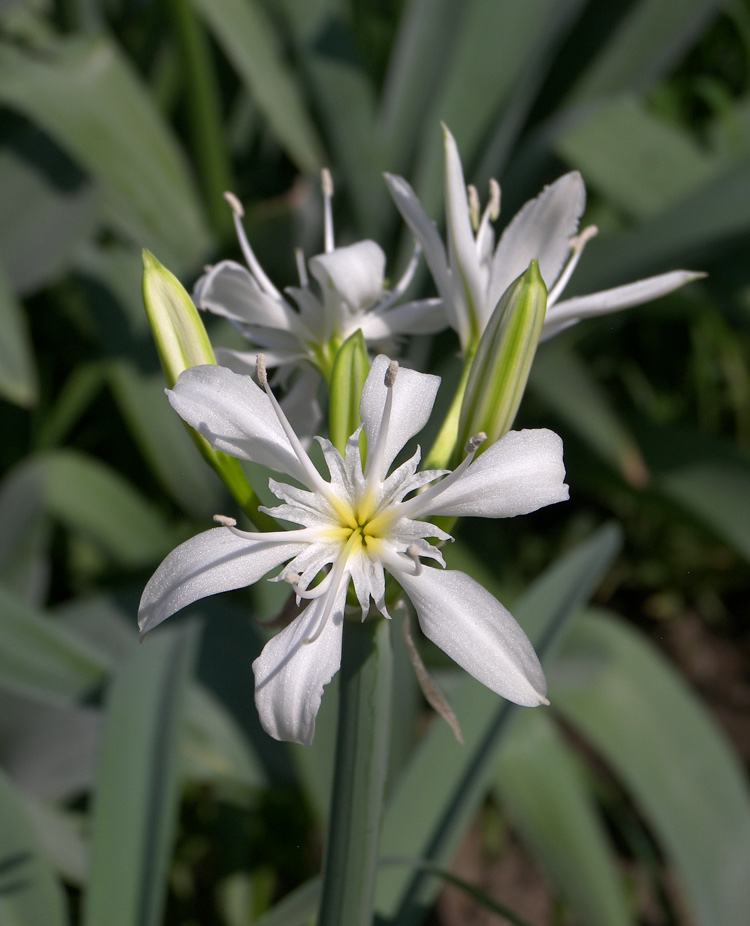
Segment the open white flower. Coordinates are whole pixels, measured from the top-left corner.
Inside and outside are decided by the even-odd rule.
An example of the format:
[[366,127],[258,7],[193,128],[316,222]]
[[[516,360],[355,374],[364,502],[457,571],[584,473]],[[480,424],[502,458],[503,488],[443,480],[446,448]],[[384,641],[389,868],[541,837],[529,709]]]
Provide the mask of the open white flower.
[[[264,353],[268,367],[282,367],[307,362],[328,378],[339,346],[354,331],[361,329],[369,346],[384,346],[400,335],[434,332],[447,326],[440,299],[426,299],[398,305],[414,275],[419,255],[419,245],[405,274],[391,292],[385,288],[385,254],[377,243],[369,239],[339,248],[334,247],[330,176],[324,171],[325,231],[325,252],[309,259],[307,268],[301,254],[296,255],[300,286],[285,289],[289,299],[277,289],[262,269],[246,237],[242,223],[243,210],[237,199],[229,193],[225,195],[233,210],[235,226],[247,266],[228,260],[215,265],[196,282],[193,297],[198,307],[230,319],[248,339],[253,348],[250,352],[216,351],[221,362],[231,367],[254,369],[257,352]],[[311,385],[309,379],[304,389],[309,393]],[[308,267],[315,284],[308,278]]]
[[[311,743],[323,689],[339,668],[344,615],[350,579],[365,618],[372,604],[387,618],[385,572],[391,573],[411,600],[425,635],[477,679],[508,700],[533,707],[546,702],[544,674],[527,636],[507,610],[468,574],[423,566],[422,558],[445,565],[439,549],[428,538],[451,539],[442,529],[421,519],[438,516],[512,517],[567,498],[560,437],[546,429],[511,432],[473,461],[483,435],[469,443],[465,460],[451,473],[440,471],[417,472],[419,451],[388,475],[397,453],[429,420],[440,378],[403,369],[383,355],[376,357],[363,390],[360,409],[363,425],[349,439],[344,457],[328,441],[318,437],[330,475],[327,480],[318,472],[287,421],[262,374],[263,389],[250,378],[216,366],[196,367],[183,372],[168,398],[176,411],[218,450],[267,466],[301,483],[304,488],[270,479],[270,489],[284,503],[266,512],[299,528],[270,533],[239,531],[232,519],[216,518],[222,525],[185,542],[166,558],[147,585],[140,604],[139,627],[144,634],[180,608],[208,595],[252,584],[282,564],[286,564],[276,578],[290,582],[299,600],[310,601],[300,616],[269,641],[255,662],[256,702],[264,729],[275,739]],[[364,429],[368,450],[364,466],[360,451],[360,432]]]
[[684,270],[674,271],[589,295],[559,301],[588,240],[598,232],[593,225],[578,233],[578,224],[585,207],[585,187],[579,172],[564,175],[523,206],[505,229],[496,247],[492,223],[500,213],[500,187],[494,179],[490,185],[490,200],[481,217],[476,189],[466,187],[457,145],[445,126],[445,184],[447,252],[434,223],[428,218],[410,185],[402,177],[386,174],[386,182],[397,207],[415,237],[423,246],[425,256],[450,324],[457,332],[463,349],[476,344],[502,294],[513,281],[526,270],[531,260],[537,258],[549,294],[542,341],[586,317],[607,314],[661,297],[704,274]]

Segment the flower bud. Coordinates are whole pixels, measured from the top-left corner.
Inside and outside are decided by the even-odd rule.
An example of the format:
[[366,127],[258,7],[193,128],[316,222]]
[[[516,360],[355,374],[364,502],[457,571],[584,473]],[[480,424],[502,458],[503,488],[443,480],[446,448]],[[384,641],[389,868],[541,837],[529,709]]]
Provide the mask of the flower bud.
[[216,363],[214,353],[201,318],[191,298],[177,278],[158,261],[149,251],[143,250],[143,297],[146,310],[167,384],[171,388],[183,370],[194,366]]
[[331,442],[343,454],[349,437],[361,424],[359,405],[364,384],[370,370],[370,363],[365,340],[361,329],[357,329],[342,345],[336,356],[330,382],[329,428]]
[[469,375],[459,420],[457,447],[462,447],[471,436],[482,431],[488,435],[487,448],[504,435],[511,427],[522,398],[531,366],[541,334],[546,312],[547,291],[536,259],[531,261],[527,270],[510,285],[498,302],[482,335]]

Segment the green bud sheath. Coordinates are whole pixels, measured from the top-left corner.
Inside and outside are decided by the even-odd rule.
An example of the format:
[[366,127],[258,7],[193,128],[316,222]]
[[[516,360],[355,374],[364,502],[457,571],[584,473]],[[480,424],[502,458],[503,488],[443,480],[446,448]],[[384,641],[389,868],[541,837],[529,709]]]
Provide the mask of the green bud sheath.
[[[148,251],[143,250],[143,300],[167,384],[170,388],[174,386],[180,373],[193,366],[216,363],[214,352],[201,318],[191,298],[177,278]],[[276,526],[272,518],[258,511],[259,500],[246,477],[239,460],[213,449],[204,438],[191,428],[187,429],[202,455],[222,480],[238,503],[258,528],[268,529]]]
[[511,428],[523,395],[531,366],[541,334],[546,312],[547,291],[536,259],[531,261],[527,271],[511,284],[498,302],[483,333],[470,371],[459,420],[457,453],[462,454],[463,448],[469,439],[480,432],[485,432],[488,439],[484,447],[489,447]]
[[329,429],[331,443],[343,454],[349,437],[361,424],[359,405],[365,381],[370,370],[370,362],[364,337],[361,329],[357,329],[342,345],[336,356],[330,382]]

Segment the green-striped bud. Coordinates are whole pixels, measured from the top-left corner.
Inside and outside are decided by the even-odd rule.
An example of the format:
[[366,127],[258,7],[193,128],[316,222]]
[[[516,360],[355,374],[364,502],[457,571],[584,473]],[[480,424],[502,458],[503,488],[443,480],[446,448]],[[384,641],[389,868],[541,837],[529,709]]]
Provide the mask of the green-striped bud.
[[342,345],[336,356],[330,382],[329,427],[330,440],[343,455],[349,436],[361,425],[360,410],[360,402],[365,381],[370,369],[370,363],[365,340],[361,329],[357,329]]
[[182,371],[193,366],[216,363],[213,350],[201,318],[191,298],[177,278],[148,251],[143,250],[143,297],[146,310],[167,384],[171,389]]
[[471,437],[481,431],[487,434],[486,448],[503,436],[511,427],[523,395],[531,366],[541,334],[546,312],[547,290],[540,273],[537,260],[532,260],[527,270],[510,285],[497,304],[483,333],[470,371],[459,420],[457,447],[462,448]]

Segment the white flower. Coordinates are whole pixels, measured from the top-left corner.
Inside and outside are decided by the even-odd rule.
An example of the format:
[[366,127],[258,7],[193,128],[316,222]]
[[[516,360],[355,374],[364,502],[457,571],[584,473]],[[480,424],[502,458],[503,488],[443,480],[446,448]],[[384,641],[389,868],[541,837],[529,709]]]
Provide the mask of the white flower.
[[587,317],[610,313],[656,299],[703,275],[683,270],[671,272],[586,296],[559,301],[588,240],[598,232],[593,225],[578,233],[578,224],[585,207],[585,188],[579,172],[568,173],[543,190],[537,198],[526,203],[505,229],[496,248],[492,223],[500,213],[500,188],[494,180],[490,183],[490,200],[480,219],[478,198],[474,187],[467,189],[455,140],[445,126],[445,183],[447,251],[433,222],[428,218],[410,185],[401,177],[386,174],[386,182],[397,207],[415,237],[423,246],[425,258],[444,305],[449,324],[457,331],[463,349],[476,344],[504,290],[537,258],[549,295],[542,341]]
[[[483,435],[470,443],[465,460],[453,471],[417,472],[419,453],[387,475],[398,452],[429,420],[440,378],[402,369],[382,355],[375,359],[363,390],[360,409],[363,425],[349,439],[344,457],[326,440],[318,437],[329,473],[327,480],[318,472],[289,425],[262,373],[263,391],[251,378],[214,365],[184,371],[168,397],[175,410],[217,449],[268,467],[301,483],[304,488],[271,479],[270,488],[283,504],[266,512],[300,527],[269,534],[240,531],[231,519],[217,518],[224,526],[207,531],[181,545],[166,558],[147,585],[140,605],[139,626],[144,634],[179,609],[204,596],[253,584],[270,571],[286,563],[277,578],[289,582],[300,599],[310,603],[286,629],[270,640],[254,663],[256,702],[264,729],[277,739],[311,743],[322,691],[340,666],[342,629],[350,579],[364,617],[373,605],[387,618],[385,572],[390,573],[410,598],[425,635],[483,684],[516,703],[532,706],[546,703],[544,674],[528,638],[508,611],[467,574],[423,566],[423,558],[445,565],[440,551],[428,538],[451,539],[442,529],[421,519],[438,516],[512,517],[567,498],[560,437],[548,430],[512,431],[473,462]],[[361,430],[369,447],[364,467],[360,451]]]
[[[225,194],[233,210],[236,229],[247,267],[232,261],[224,261],[211,268],[195,285],[193,297],[198,307],[228,318],[237,325],[254,347],[251,352],[217,351],[217,356],[230,367],[254,366],[257,352],[263,352],[269,367],[298,366],[300,361],[307,361],[328,380],[338,347],[354,330],[361,329],[368,345],[385,345],[398,335],[439,331],[447,325],[439,299],[428,299],[397,305],[412,279],[419,256],[419,246],[404,276],[390,293],[385,287],[385,253],[375,241],[367,240],[339,248],[334,247],[330,176],[324,171],[325,217],[325,252],[310,259],[307,266],[318,287],[311,285],[303,258],[298,253],[297,262],[300,286],[286,288],[287,298],[277,289],[262,269],[246,237],[242,223],[243,208],[233,195]],[[311,386],[309,378],[304,389],[309,393]]]

